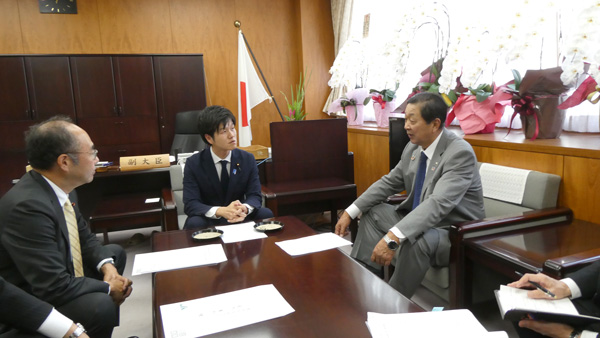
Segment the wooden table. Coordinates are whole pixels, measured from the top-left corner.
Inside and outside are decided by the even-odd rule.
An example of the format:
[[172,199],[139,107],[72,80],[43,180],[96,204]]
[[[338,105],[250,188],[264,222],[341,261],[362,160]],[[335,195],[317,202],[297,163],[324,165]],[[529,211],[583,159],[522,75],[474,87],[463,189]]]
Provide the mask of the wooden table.
[[[515,271],[535,273],[540,271],[548,275],[559,279],[589,263],[600,258],[600,249],[598,243],[600,236],[600,225],[579,220],[574,220],[569,224],[562,223],[531,230],[526,230],[508,235],[502,234],[464,240],[465,270],[465,290],[471,290],[479,284],[473,282],[478,277],[474,270],[475,265],[484,266],[506,277],[510,282],[518,279]],[[467,301],[465,305],[469,305],[471,300],[467,291]]]
[[[420,312],[424,310],[399,293],[342,252],[336,249],[295,257],[290,256],[278,247],[275,242],[307,236],[315,234],[313,230],[294,216],[275,218],[286,224],[283,230],[269,234],[269,238],[228,244],[223,245],[229,261],[216,265],[161,272],[154,274],[153,302],[155,337],[164,337],[159,305],[195,299],[266,284],[273,284],[295,311],[286,316],[219,333],[213,336],[284,337],[370,337],[366,324],[367,311],[385,313]],[[153,251],[176,249],[199,245],[191,240],[192,230],[180,230],[153,234]],[[221,243],[220,238],[205,244]]]

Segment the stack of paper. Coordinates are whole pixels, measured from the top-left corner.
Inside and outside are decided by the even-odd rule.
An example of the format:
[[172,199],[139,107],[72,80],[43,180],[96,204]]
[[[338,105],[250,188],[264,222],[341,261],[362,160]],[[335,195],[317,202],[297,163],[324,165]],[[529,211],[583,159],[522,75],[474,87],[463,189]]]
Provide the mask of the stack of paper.
[[369,312],[367,319],[367,325],[373,338],[409,337],[438,337],[485,338],[509,338],[505,331],[489,332],[484,328],[469,310],[457,310],[415,313],[389,314],[381,314]]

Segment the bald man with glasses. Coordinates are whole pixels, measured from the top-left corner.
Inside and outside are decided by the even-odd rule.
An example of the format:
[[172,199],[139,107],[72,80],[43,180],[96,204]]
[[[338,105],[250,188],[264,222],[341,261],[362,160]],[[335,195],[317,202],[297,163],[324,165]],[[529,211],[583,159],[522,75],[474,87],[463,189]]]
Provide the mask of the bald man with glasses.
[[75,322],[83,325],[90,337],[110,337],[114,328],[119,322],[119,306],[130,294],[132,289],[130,280],[122,276],[126,259],[125,251],[119,246],[114,244],[103,246],[89,228],[88,224],[79,211],[75,188],[93,180],[98,152],[88,134],[67,118],[56,117],[31,127],[26,136],[26,150],[28,160],[33,169],[24,175],[16,185],[0,199],[0,275],[9,282],[53,306],[60,312]]

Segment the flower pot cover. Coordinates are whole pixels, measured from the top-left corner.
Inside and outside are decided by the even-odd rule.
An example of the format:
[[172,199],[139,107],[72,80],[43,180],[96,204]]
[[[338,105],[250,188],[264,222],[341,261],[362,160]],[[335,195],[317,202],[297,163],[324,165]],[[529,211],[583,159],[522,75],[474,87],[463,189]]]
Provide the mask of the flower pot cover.
[[385,103],[385,108],[382,109],[381,106],[378,102],[373,102],[373,106],[376,120],[377,127],[386,128],[389,126],[389,120],[390,114],[394,111],[396,107],[396,103],[395,99],[391,101]]
[[363,125],[364,121],[363,111],[364,107],[363,105],[355,105],[357,106],[349,105],[351,106],[346,106],[345,109],[347,116],[348,124],[351,125]]
[[520,116],[522,123],[525,136],[528,140],[534,137],[536,129],[536,115],[539,130],[538,131],[537,139],[551,139],[558,138],[562,131],[563,124],[565,117],[565,111],[557,108],[558,104],[558,97],[553,97],[547,98],[536,99],[533,101],[534,105],[535,116],[522,114]]

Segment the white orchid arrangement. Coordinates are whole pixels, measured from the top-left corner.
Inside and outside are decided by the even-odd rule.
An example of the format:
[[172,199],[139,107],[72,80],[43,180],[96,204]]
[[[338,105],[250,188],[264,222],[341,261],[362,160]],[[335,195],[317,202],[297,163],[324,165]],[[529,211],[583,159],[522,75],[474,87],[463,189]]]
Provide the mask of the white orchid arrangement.
[[432,25],[436,27],[437,48],[436,55],[432,55],[432,63],[441,58],[447,53],[449,34],[449,18],[446,6],[434,1],[426,2],[407,8],[399,18],[395,16],[397,26],[387,35],[370,37],[365,39],[351,38],[347,41],[339,52],[332,66],[329,71],[331,75],[328,85],[333,88],[343,85],[349,90],[366,86],[367,74],[371,77],[379,79],[381,83],[368,83],[370,87],[387,88],[402,82],[407,70],[410,54],[410,50],[414,43],[415,32],[424,26]]
[[340,50],[329,72],[332,76],[328,83],[331,88],[342,86],[353,89],[358,86],[362,87],[366,77],[365,51],[364,44],[359,38],[351,37]]
[[[569,86],[575,84],[580,76],[587,73],[598,83],[600,82],[600,0],[580,0],[577,7],[581,8],[574,22],[575,24],[564,28],[567,32],[564,39],[562,49],[562,62],[561,67],[563,71],[561,75],[561,79],[564,85]],[[587,63],[590,67],[585,67]]]

